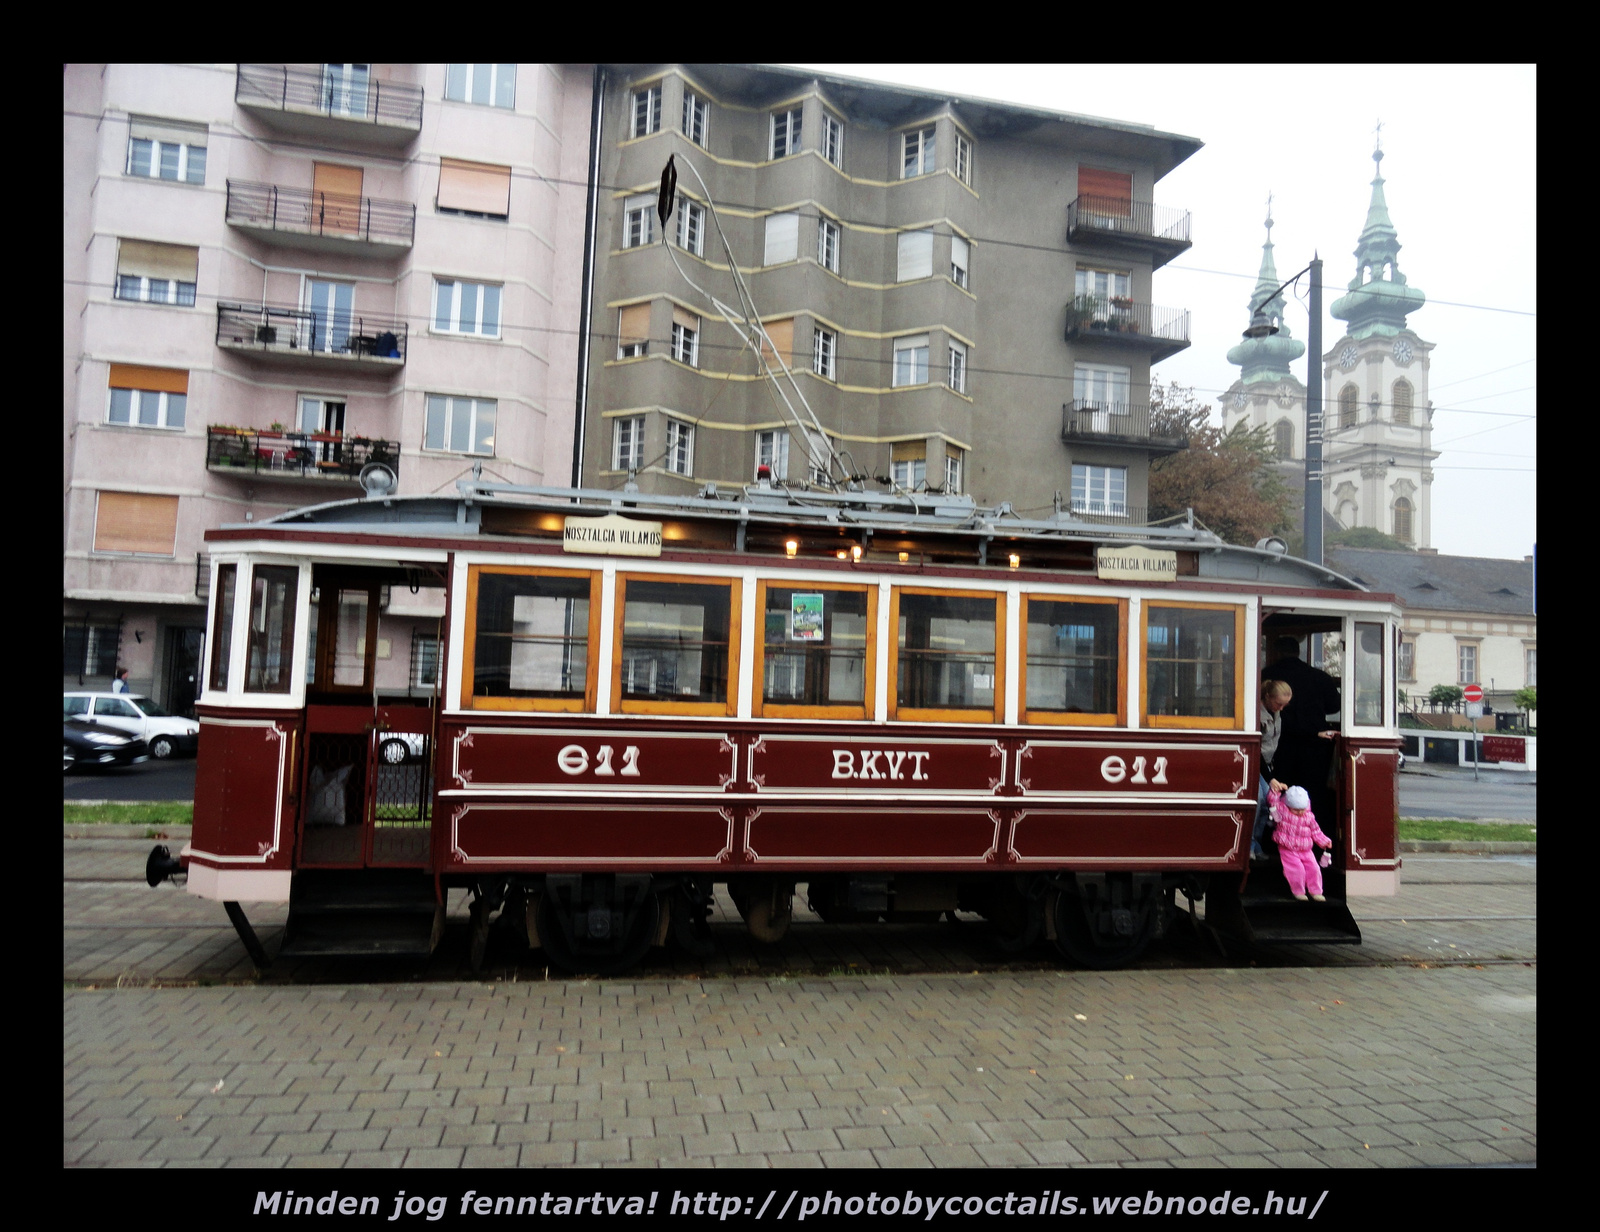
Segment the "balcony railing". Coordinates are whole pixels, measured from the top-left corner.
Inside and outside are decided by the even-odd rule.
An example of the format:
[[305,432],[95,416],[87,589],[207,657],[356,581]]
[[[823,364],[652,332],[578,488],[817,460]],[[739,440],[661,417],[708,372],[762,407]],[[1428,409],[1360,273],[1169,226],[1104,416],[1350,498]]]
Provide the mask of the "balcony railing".
[[1188,448],[1187,437],[1153,430],[1150,406],[1113,401],[1076,400],[1063,405],[1062,439],[1066,442],[1121,444],[1129,444],[1166,452],[1176,452]]
[[263,183],[227,181],[226,223],[234,226],[269,230],[299,236],[325,237],[345,241],[411,247],[414,237],[416,207],[408,202],[312,191]]
[[1156,206],[1152,203],[1093,196],[1080,196],[1068,206],[1068,241],[1087,237],[1105,237],[1135,241],[1174,249],[1170,256],[1191,246],[1190,229],[1191,216],[1188,211]]
[[1124,298],[1081,295],[1067,305],[1065,337],[1069,341],[1084,338],[1092,338],[1150,349],[1154,360],[1189,346],[1189,312],[1185,310],[1162,308]]
[[397,366],[406,362],[407,324],[403,319],[373,316],[338,310],[307,309],[272,305],[248,305],[222,302],[218,304],[217,345],[230,349],[280,356],[318,358],[383,366]]
[[208,429],[206,468],[217,472],[297,478],[351,480],[370,462],[382,462],[399,475],[400,442],[334,433],[263,430],[211,425]]
[[424,95],[422,87],[339,73],[331,69],[292,68],[285,65],[238,65],[235,100],[242,105],[332,118],[338,120],[413,131],[420,130]]

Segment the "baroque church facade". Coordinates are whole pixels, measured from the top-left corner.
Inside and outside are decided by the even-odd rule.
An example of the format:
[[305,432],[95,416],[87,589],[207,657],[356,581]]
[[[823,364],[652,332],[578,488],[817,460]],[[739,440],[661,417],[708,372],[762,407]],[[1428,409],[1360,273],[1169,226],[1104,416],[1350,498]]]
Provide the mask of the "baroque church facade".
[[[1330,315],[1346,324],[1345,332],[1322,357],[1324,386],[1323,487],[1325,512],[1343,528],[1372,527],[1417,550],[1430,551],[1432,462],[1440,455],[1431,446],[1430,353],[1435,345],[1418,336],[1406,319],[1426,302],[1422,290],[1409,285],[1398,264],[1400,245],[1386,205],[1380,148],[1373,155],[1376,168],[1369,210],[1355,250],[1356,272],[1344,295],[1331,304]],[[1297,492],[1303,484],[1306,434],[1306,388],[1288,366],[1305,353],[1305,344],[1293,337],[1281,294],[1268,298],[1278,286],[1269,214],[1261,268],[1248,310],[1252,316],[1259,304],[1278,333],[1240,342],[1226,356],[1242,372],[1222,396],[1224,427],[1268,427],[1285,483]]]

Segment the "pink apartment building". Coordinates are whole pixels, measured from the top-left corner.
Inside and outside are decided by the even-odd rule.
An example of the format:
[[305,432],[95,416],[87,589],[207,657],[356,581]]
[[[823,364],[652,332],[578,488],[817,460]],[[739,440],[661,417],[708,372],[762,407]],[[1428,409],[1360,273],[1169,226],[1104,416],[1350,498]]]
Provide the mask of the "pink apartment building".
[[[593,67],[550,65],[67,65],[64,75],[64,686],[105,689],[117,664],[130,668],[131,686],[179,712],[192,706],[203,657],[207,529],[362,494],[357,476],[374,461],[391,468],[404,495],[446,490],[475,465],[507,482],[565,484],[571,480],[589,171]],[[376,688],[390,694],[429,688],[443,594],[422,578],[383,597]]]

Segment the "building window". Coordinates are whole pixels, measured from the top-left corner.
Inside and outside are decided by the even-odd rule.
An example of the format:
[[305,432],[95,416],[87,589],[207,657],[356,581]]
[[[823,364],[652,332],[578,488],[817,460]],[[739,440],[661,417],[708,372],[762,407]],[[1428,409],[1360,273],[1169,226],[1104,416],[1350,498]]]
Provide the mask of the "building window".
[[130,134],[125,171],[127,175],[202,185],[205,181],[207,154],[207,127],[130,116]]
[[1404,638],[1399,641],[1397,671],[1399,679],[1403,681],[1415,681],[1415,656],[1416,644],[1414,639]]
[[829,484],[832,450],[825,436],[821,436],[808,431],[805,435],[807,450],[807,480],[814,484]]
[[424,445],[425,449],[489,456],[494,455],[497,403],[493,400],[477,399],[431,394],[427,396],[426,424]]
[[829,380],[836,380],[837,334],[833,331],[815,326],[813,340],[813,372]]
[[199,248],[125,239],[119,242],[115,298],[126,301],[195,306]]
[[437,635],[414,630],[412,636],[410,672],[410,687],[415,688],[436,688],[439,681],[439,652],[440,640]]
[[671,354],[673,359],[691,366],[697,366],[698,356],[698,336],[700,329],[700,318],[675,307],[671,338]]
[[322,106],[329,114],[367,119],[369,115],[368,103],[371,65],[363,63],[324,63]]
[[1402,497],[1395,500],[1393,513],[1394,525],[1393,533],[1395,538],[1405,543],[1411,542],[1413,538],[1412,527],[1412,517],[1413,511],[1411,503],[1407,498]]
[[629,305],[619,311],[619,358],[627,359],[645,356],[648,352],[648,340],[650,325],[650,303]]
[[512,109],[515,103],[516,64],[448,64],[444,98],[448,100]]
[[1401,379],[1394,382],[1392,389],[1392,414],[1393,422],[1398,425],[1410,425],[1412,421],[1413,399],[1413,388],[1408,381]]
[[1536,658],[1537,652],[1536,647],[1526,647],[1525,652],[1525,686],[1531,688],[1536,687],[1537,681]]
[[823,217],[819,221],[818,232],[817,255],[818,263],[826,269],[837,274],[839,270],[840,230],[839,226]]
[[661,124],[661,110],[662,86],[658,83],[633,93],[633,138],[639,138],[659,131]]
[[707,101],[687,90],[683,94],[681,118],[681,129],[683,134],[695,144],[704,148],[706,144]]
[[1131,368],[1117,366],[1077,363],[1074,369],[1074,397],[1080,411],[1088,411],[1097,415],[1128,414]]
[[[120,629],[118,625],[76,625],[64,625],[63,675],[112,677],[118,664]],[[65,699],[69,704],[75,700],[87,708],[87,698]]]
[[1122,309],[1131,307],[1131,282],[1129,273],[1124,271],[1078,268],[1075,274],[1075,292],[1080,302],[1088,300],[1102,315],[1111,309]]
[[1072,468],[1072,512],[1120,516],[1126,515],[1126,468],[1074,464]]
[[897,281],[902,282],[931,277],[933,272],[933,231],[928,229],[913,231],[901,232],[898,237]]
[[693,456],[694,430],[693,426],[671,418],[667,419],[667,442],[666,463],[668,471],[683,476],[691,476],[693,472]]
[[155,279],[133,275],[118,274],[115,297],[120,300],[186,306],[195,306],[196,283],[165,279]]
[[1293,455],[1293,425],[1286,419],[1281,419],[1274,426],[1273,432],[1274,442],[1274,456],[1280,460],[1290,460]]
[[893,443],[891,450],[891,479],[905,490],[917,490],[926,487],[926,440]]
[[627,198],[625,205],[625,230],[623,248],[633,248],[650,244],[653,239],[653,230],[656,207],[656,197],[652,195],[639,195]]
[[641,469],[643,462],[643,439],[645,420],[643,416],[620,418],[614,421],[613,444],[613,469],[635,471]]
[[771,129],[770,158],[775,159],[798,153],[801,147],[802,113],[800,107],[776,113],[771,116]]
[[955,135],[955,172],[957,179],[970,186],[971,180],[971,143],[958,131]]
[[1463,684],[1476,683],[1478,679],[1478,643],[1459,643],[1458,648],[1458,683]]
[[176,496],[149,495],[120,492],[100,491],[97,497],[92,551],[173,557],[175,552],[175,539],[180,498]]
[[962,489],[962,458],[960,453],[955,451],[948,451],[945,458],[945,493],[952,495],[959,494]]
[[920,130],[903,134],[902,169],[902,178],[907,179],[931,173],[936,170],[935,147],[936,128],[930,126]]
[[1338,400],[1339,408],[1339,417],[1338,426],[1341,430],[1357,426],[1359,416],[1358,399],[1358,392],[1354,384],[1347,384],[1341,389]]
[[187,371],[114,364],[110,367],[107,419],[109,423],[133,426],[181,429],[186,425]]
[[842,167],[842,143],[843,123],[825,111],[822,114],[822,136],[820,149],[824,159],[836,167]]
[[759,468],[767,465],[772,480],[784,480],[788,473],[789,433],[782,429],[756,432],[755,465],[759,476]]
[[765,226],[764,265],[773,265],[796,260],[798,256],[798,228],[799,216],[797,212],[768,215]]
[[501,286],[494,284],[482,284],[436,280],[433,328],[436,332],[467,334],[493,338],[500,337]]
[[696,256],[703,256],[705,224],[704,208],[696,203],[680,199],[677,240],[679,247]]
[[892,386],[899,387],[926,384],[929,379],[929,341],[926,335],[896,339],[893,344],[893,355]]
[[967,289],[969,285],[970,243],[962,237],[953,234],[951,244],[951,267],[950,278],[959,287]]
[[462,215],[478,218],[504,219],[508,217],[511,185],[511,168],[505,165],[485,164],[441,157],[439,185],[435,208],[441,213]]
[[761,326],[765,336],[761,339],[760,348],[762,358],[770,365],[776,367],[780,360],[784,368],[793,370],[794,317],[788,317],[763,322]]
[[967,350],[964,345],[952,340],[949,344],[949,362],[947,383],[952,390],[959,393],[966,393],[967,357]]

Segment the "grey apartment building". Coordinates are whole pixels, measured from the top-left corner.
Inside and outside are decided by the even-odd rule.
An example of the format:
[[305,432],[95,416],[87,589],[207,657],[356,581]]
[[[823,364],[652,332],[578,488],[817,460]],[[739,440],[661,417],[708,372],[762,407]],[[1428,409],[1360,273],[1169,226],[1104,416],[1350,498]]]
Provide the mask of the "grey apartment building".
[[[1153,272],[1189,247],[1189,214],[1153,203],[1156,183],[1202,143],[1148,127],[785,69],[721,65],[605,65],[602,71],[581,483],[585,486],[669,493],[752,482],[761,466],[790,486],[821,480],[811,431],[788,414],[763,366],[709,299],[737,303],[718,220],[773,346],[790,369],[831,443],[868,488],[971,494],[979,503],[1047,513],[1055,504],[1101,520],[1143,519],[1150,459],[1184,445],[1152,434],[1148,408],[1151,365],[1188,345],[1188,313],[1152,304]],[[670,154],[680,165],[678,206],[664,229],[655,214],[657,185]]]

